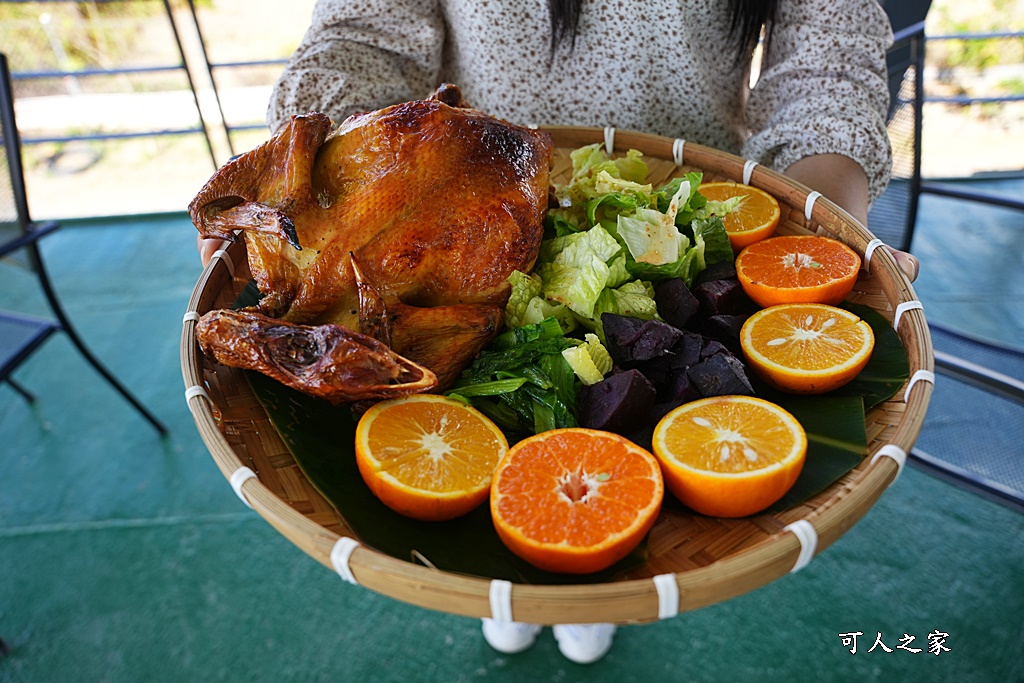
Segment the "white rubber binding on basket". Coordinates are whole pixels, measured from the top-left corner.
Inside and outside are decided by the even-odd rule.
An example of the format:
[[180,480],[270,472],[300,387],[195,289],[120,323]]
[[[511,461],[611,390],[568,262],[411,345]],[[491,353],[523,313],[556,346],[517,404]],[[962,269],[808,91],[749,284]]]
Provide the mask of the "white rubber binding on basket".
[[183,325],[189,322],[198,322],[201,318],[200,314],[196,311],[192,311],[190,310],[185,313],[182,320]]
[[491,619],[500,623],[513,623],[511,594],[512,588],[511,582],[504,580],[494,579],[490,582],[489,591],[489,598],[491,614]]
[[804,211],[805,218],[807,222],[811,221],[814,206],[818,198],[822,197],[821,193],[817,191],[812,191],[806,196]]
[[233,472],[229,479],[230,484],[238,497],[246,506],[252,509],[252,506],[243,494],[242,487],[243,483],[250,479],[257,478],[257,475],[249,467],[241,466]]
[[212,403],[211,398],[203,387],[196,385],[186,388],[185,393],[186,403],[189,404],[193,398],[200,397],[204,398],[208,403]]
[[884,242],[878,238],[874,238],[869,241],[865,248],[864,255],[862,261],[862,267],[865,272],[870,272],[870,264],[873,253],[879,246],[884,246]]
[[920,369],[915,372],[909,381],[904,394],[904,403],[909,402],[910,393],[915,384],[920,381],[925,381],[931,383],[934,387],[935,379],[935,374],[929,370]]
[[903,469],[906,462],[907,456],[906,452],[901,448],[894,444],[886,444],[879,449],[872,458],[870,464],[873,465],[880,457],[889,457],[895,461],[897,465],[897,471],[896,475],[890,483],[890,486],[895,483]]
[[675,617],[679,611],[679,594],[678,585],[675,574],[670,573],[653,576],[653,582],[657,591],[659,604],[658,609],[658,619],[664,619]]
[[818,536],[813,524],[806,520],[799,520],[786,526],[783,530],[792,532],[797,538],[801,545],[801,551],[790,573],[794,573],[802,569],[808,565],[815,554],[818,542]]
[[676,166],[683,166],[684,154],[685,140],[681,138],[676,138],[673,143],[673,159]]
[[754,169],[758,164],[758,162],[751,160],[747,160],[744,165],[743,172],[743,184],[749,185],[752,175]]
[[224,263],[228,270],[230,276],[233,280],[235,273],[235,266],[226,249],[223,248],[216,251],[212,254],[211,259],[219,259]]
[[614,148],[615,128],[610,126],[604,128],[604,136],[605,150],[608,156],[612,156]]
[[359,585],[350,567],[350,558],[355,549],[361,545],[358,541],[350,537],[342,536],[338,540],[333,547],[330,554],[330,559],[333,567],[340,577],[347,582],[354,585]]
[[923,305],[918,299],[901,303],[896,306],[893,323],[893,328],[898,331],[901,318],[904,313],[909,310],[923,310]]

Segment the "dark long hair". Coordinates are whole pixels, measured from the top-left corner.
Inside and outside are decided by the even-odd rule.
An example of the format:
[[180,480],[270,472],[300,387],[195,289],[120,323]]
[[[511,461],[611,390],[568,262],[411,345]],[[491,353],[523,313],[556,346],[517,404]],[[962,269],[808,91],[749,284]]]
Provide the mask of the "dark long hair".
[[[766,34],[770,35],[771,26],[775,16],[778,0],[728,0],[730,19],[730,31],[734,41],[737,59],[743,60],[757,44],[763,27],[767,25]],[[583,0],[548,0],[551,29],[551,54],[560,45],[568,44],[570,50],[574,47]]]

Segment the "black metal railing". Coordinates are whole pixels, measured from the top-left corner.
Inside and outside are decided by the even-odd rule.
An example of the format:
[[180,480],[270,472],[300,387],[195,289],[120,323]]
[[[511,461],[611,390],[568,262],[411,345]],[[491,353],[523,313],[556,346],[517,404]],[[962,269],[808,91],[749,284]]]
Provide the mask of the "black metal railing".
[[[158,129],[113,132],[97,130],[71,133],[22,136],[25,145],[188,135],[202,135],[215,170],[220,164],[215,150],[226,144],[229,156],[236,155],[233,135],[240,132],[264,129],[263,112],[256,113],[242,121],[229,121],[222,102],[219,75],[234,70],[284,66],[286,59],[266,59],[215,61],[210,58],[205,34],[193,0],[175,0],[183,11],[185,2],[192,26],[179,27],[171,0],[160,0],[173,37],[178,63],[131,67],[89,68],[78,70],[48,69],[14,72],[14,81],[30,81],[34,79],[77,78],[89,79],[132,74],[150,75],[164,73],[180,73],[185,76],[196,112],[196,124]],[[1024,207],[1024,203],[1012,198],[989,197],[982,194],[921,181],[920,163],[921,151],[922,104],[960,105],[1012,103],[1024,100],[1024,94],[978,94],[974,93],[940,94],[926,91],[926,45],[949,41],[1024,41],[1024,32],[999,32],[926,36],[923,21],[896,33],[894,48],[890,53],[890,74],[896,68],[902,68],[914,78],[914,96],[920,98],[915,108],[914,133],[914,167],[909,175],[913,195],[925,192],[1019,208]],[[196,81],[201,79],[211,92],[217,108],[217,121],[203,113]],[[198,63],[189,63],[180,28],[193,29],[198,43],[189,54],[198,55]],[[98,4],[154,2],[156,0],[93,0]],[[896,82],[892,100],[895,106],[899,104],[900,84]],[[67,4],[73,0],[33,0],[38,3]],[[25,4],[25,0],[0,0],[0,4]],[[213,130],[218,132],[216,145],[211,134]],[[902,65],[893,60],[903,60]]]
[[[919,192],[1012,209],[1024,210],[1024,200],[1004,195],[965,189],[942,182],[932,181],[921,181]],[[924,91],[923,96],[923,104],[942,104],[967,107],[973,105],[998,105],[1024,101],[1024,93],[977,94],[965,92],[949,95],[940,95]],[[947,42],[955,41],[1019,43],[1019,48],[1024,48],[1024,31],[1001,31],[999,32],[964,33],[930,36],[926,37],[925,45],[940,45]],[[985,69],[982,65],[962,67],[970,71]],[[1019,73],[1020,87],[1024,88],[1024,73]],[[1024,158],[1021,158],[1022,170],[1024,172]]]
[[[11,77],[14,82],[38,79],[110,77],[129,74],[180,73],[186,78],[197,113],[197,124],[191,126],[123,132],[94,131],[87,133],[41,136],[22,135],[22,145],[50,143],[140,138],[200,134],[204,137],[214,168],[218,168],[218,161],[215,154],[208,124],[202,112],[192,71],[188,66],[180,33],[169,0],[161,0],[180,60],[177,64],[96,69],[66,70],[13,71]],[[74,0],[32,0],[37,4],[69,4]],[[0,4],[25,4],[25,0],[0,0]],[[119,2],[123,3],[127,0],[93,0],[98,4]],[[133,2],[145,2],[148,0],[129,0]]]

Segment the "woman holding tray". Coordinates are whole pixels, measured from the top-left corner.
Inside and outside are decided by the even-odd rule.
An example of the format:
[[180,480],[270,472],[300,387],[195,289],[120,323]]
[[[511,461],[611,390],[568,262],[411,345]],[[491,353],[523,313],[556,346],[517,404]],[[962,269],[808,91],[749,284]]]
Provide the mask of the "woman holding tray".
[[[514,123],[615,127],[684,139],[737,154],[781,172],[823,194],[866,225],[869,204],[883,192],[890,178],[891,154],[885,121],[889,98],[885,54],[893,36],[884,10],[873,0],[488,0],[317,0],[310,28],[275,86],[266,119],[274,132],[293,115],[320,110],[337,123],[354,113],[427,96],[442,82],[455,83],[473,107]],[[554,626],[561,651],[574,662],[587,663],[600,659],[611,647],[614,625]],[[531,646],[541,627],[527,624],[504,625],[485,619],[482,631],[490,644],[501,652],[517,652]],[[917,276],[918,261],[908,253],[895,252],[898,263],[912,280]],[[751,87],[752,62],[763,30],[764,57],[756,83]],[[200,243],[204,263],[217,246]]]

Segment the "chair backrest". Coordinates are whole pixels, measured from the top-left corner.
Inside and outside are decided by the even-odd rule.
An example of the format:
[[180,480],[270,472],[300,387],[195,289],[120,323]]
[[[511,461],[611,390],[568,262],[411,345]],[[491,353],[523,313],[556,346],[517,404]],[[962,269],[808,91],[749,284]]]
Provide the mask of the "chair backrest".
[[[12,80],[6,55],[0,52],[0,145],[2,149],[0,153],[0,245],[21,237],[27,232],[30,222],[29,212],[24,180],[20,140],[15,119]],[[5,259],[23,267],[32,266],[30,253],[23,248],[8,255]]]
[[[889,19],[894,34],[899,34],[916,25],[925,21],[932,4],[932,0],[881,0],[881,4]],[[908,61],[910,53],[910,46],[896,41],[888,56],[888,60],[890,67],[895,64]]]
[[889,246],[905,251],[911,249],[921,183],[920,172],[924,52],[925,35],[923,21],[895,32],[895,42],[888,55],[888,73],[891,98],[887,126],[893,153],[892,177],[884,194],[875,201],[868,215],[868,228]]

